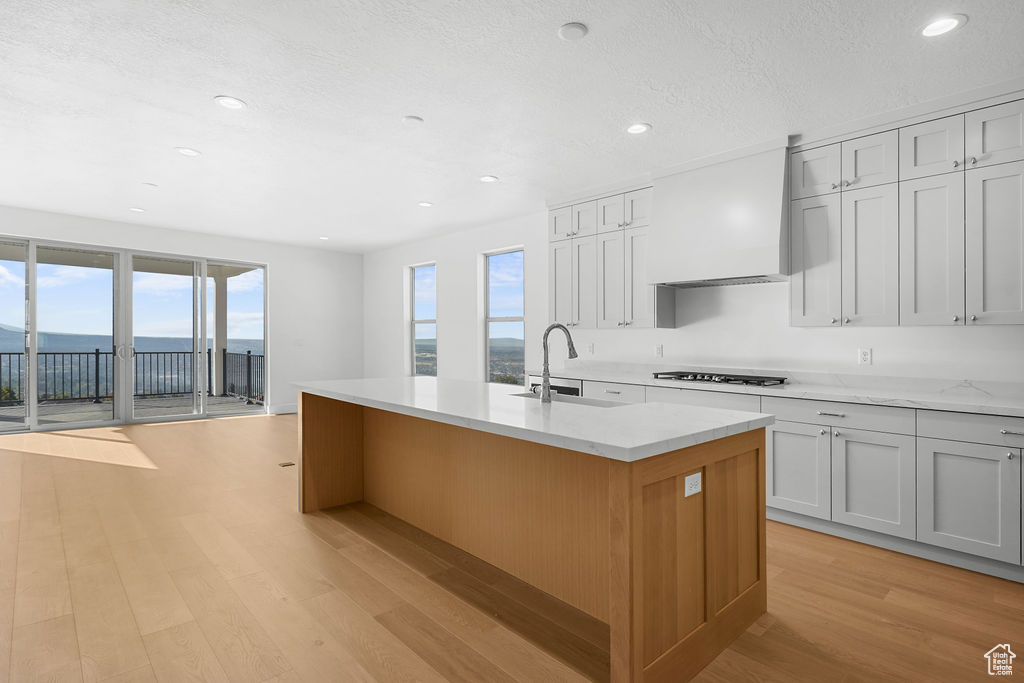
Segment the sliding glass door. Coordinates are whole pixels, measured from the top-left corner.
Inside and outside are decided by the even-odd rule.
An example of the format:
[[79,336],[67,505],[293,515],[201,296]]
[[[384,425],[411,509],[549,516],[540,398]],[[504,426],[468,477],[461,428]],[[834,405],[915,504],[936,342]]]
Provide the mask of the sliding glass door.
[[25,428],[27,418],[28,394],[26,343],[27,269],[27,244],[0,242],[0,430]]
[[34,334],[35,421],[40,425],[110,422],[115,419],[117,398],[115,372],[117,254],[109,252],[63,247],[38,246],[35,250],[35,318],[32,330]]
[[209,394],[206,399],[207,413],[211,415],[228,413],[265,412],[266,363],[264,336],[264,268],[253,265],[210,262],[206,263],[206,347],[209,353],[207,367]]
[[199,372],[201,351],[199,345],[197,288],[200,263],[194,260],[132,255],[132,340],[131,344],[132,402],[132,416],[137,421],[163,417],[194,415],[202,412],[200,394],[203,384]]

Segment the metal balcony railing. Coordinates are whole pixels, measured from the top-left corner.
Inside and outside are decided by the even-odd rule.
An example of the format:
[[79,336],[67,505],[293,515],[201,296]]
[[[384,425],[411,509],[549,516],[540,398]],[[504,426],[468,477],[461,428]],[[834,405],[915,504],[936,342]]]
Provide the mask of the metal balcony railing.
[[[113,398],[114,352],[96,350],[89,352],[37,352],[37,389],[39,402],[74,401],[100,402]],[[194,389],[195,353],[190,351],[149,351],[135,353],[132,367],[135,397],[141,398],[190,395]],[[243,398],[250,404],[263,404],[265,390],[265,355],[245,353],[228,353],[226,349],[221,351],[221,395]],[[27,386],[25,354],[18,352],[0,352],[0,406],[24,404]],[[212,353],[207,355],[207,386],[212,393],[213,371]]]

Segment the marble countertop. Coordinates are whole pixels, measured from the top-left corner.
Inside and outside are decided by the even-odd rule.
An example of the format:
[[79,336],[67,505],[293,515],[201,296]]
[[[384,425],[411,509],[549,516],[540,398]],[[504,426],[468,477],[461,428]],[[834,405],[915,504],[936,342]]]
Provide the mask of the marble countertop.
[[298,391],[453,425],[629,462],[768,426],[774,423],[774,417],[766,414],[660,403],[620,404],[612,408],[561,402],[543,404],[539,400],[512,395],[524,391],[522,386],[422,377],[391,378],[308,381],[294,384]]
[[[763,369],[694,367],[669,364],[653,366],[604,363],[552,370],[552,377],[665,387],[679,389],[712,391],[912,408],[1020,417],[1024,417],[1024,383],[890,377],[857,376],[822,373],[790,373]],[[654,379],[651,373],[656,370],[692,370],[788,377],[787,384],[765,387]],[[530,370],[529,375],[540,375],[539,371]]]

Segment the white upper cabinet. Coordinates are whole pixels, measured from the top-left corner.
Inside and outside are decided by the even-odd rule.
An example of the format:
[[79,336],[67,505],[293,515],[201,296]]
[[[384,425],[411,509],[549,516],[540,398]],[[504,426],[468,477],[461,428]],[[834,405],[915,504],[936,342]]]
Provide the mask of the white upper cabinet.
[[597,328],[610,328],[623,327],[625,323],[625,283],[624,278],[625,270],[625,241],[623,231],[616,231],[598,235],[596,244],[597,254]]
[[570,237],[572,232],[572,207],[568,206],[562,208],[551,210],[548,217],[548,233],[550,241],[564,240]]
[[840,195],[832,194],[819,197],[798,200],[791,202],[791,324],[795,326],[820,326],[839,325],[842,305],[841,290],[841,264]]
[[961,325],[964,319],[964,174],[947,174],[900,183],[899,268],[900,323],[907,325]]
[[965,124],[965,148],[967,168],[980,167],[1009,162],[1024,160],[1024,100],[1020,100],[967,113]]
[[629,228],[623,232],[624,242],[624,283],[625,287],[624,300],[625,305],[624,320],[626,326],[641,327],[655,327],[655,287],[647,283],[647,269],[649,237],[649,227]]
[[607,232],[623,228],[624,218],[624,195],[620,194],[597,200],[597,228],[598,232]]
[[905,180],[958,171],[964,169],[964,115],[960,114],[899,129],[899,180]]
[[579,237],[593,235],[597,233],[597,220],[598,214],[596,201],[592,201],[572,206],[572,228],[571,235]]
[[549,311],[550,321],[569,325],[573,322],[572,317],[572,240],[563,240],[549,244]]
[[653,188],[649,187],[629,192],[624,195],[624,218],[623,227],[630,228],[637,228],[649,225],[653,202]]
[[823,147],[792,153],[790,160],[790,176],[791,198],[798,199],[839,191],[842,178],[841,157],[841,144],[834,144]]
[[571,239],[572,258],[571,265],[572,278],[571,293],[571,309],[572,326],[591,328],[596,327],[597,309],[597,240],[595,236]]
[[969,170],[966,174],[966,311],[968,324],[1024,324],[1024,161]]
[[841,143],[842,170],[841,177],[841,186],[843,190],[854,190],[883,184],[897,182],[899,175],[898,163],[899,153],[899,131],[893,130],[846,141]]
[[845,192],[842,195],[842,321],[844,325],[897,325],[899,321],[899,230],[898,187],[895,183]]

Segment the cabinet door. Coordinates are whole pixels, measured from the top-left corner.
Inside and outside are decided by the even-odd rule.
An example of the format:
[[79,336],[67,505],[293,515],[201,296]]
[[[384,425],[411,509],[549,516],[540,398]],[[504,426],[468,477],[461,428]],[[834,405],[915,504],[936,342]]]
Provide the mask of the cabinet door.
[[969,324],[1024,324],[1024,161],[971,170],[966,173],[966,310]]
[[834,194],[820,197],[793,201],[791,208],[791,324],[795,326],[827,326],[840,324],[841,306],[841,260],[840,195]]
[[828,429],[824,426],[778,421],[766,431],[766,457],[767,505],[773,507],[825,519],[831,519],[831,482],[830,437]]
[[573,253],[571,240],[563,240],[549,244],[549,311],[550,321],[568,325],[572,325],[572,288],[573,278],[572,269]]
[[572,207],[568,206],[550,211],[548,224],[549,228],[549,240],[553,241],[566,239],[571,235],[572,229]]
[[624,261],[625,265],[624,280],[624,301],[625,307],[624,318],[626,326],[639,327],[655,327],[654,307],[655,287],[647,282],[647,265],[649,238],[649,227],[628,228],[623,232],[624,242]]
[[898,131],[893,130],[847,141],[841,142],[842,176],[842,188],[853,190],[894,182],[899,179],[898,158],[899,138]]
[[918,525],[917,540],[955,550],[1018,564],[1021,560],[1021,529],[1020,525],[1021,481],[1020,449],[924,438],[919,438],[917,447],[918,507]]
[[899,180],[905,180],[958,171],[964,169],[964,115],[957,115],[902,128],[899,132]]
[[844,325],[870,325],[874,326],[895,325],[899,324],[899,224],[898,185],[894,183],[842,193],[842,312]]
[[597,230],[597,201],[592,201],[581,204],[573,205],[572,210],[572,236],[587,236],[596,234]]
[[965,149],[968,168],[987,166],[995,164],[1024,160],[1024,100],[1012,102],[967,113],[965,119]]
[[649,225],[653,200],[653,188],[643,188],[645,189],[636,190],[625,194],[624,203],[624,227],[633,228],[643,227]]
[[625,266],[624,255],[624,233],[620,231],[605,233],[597,236],[597,328],[610,328],[623,327],[625,322],[624,299],[625,288],[624,275]]
[[571,312],[572,324],[583,328],[596,328],[597,294],[598,289],[597,270],[597,237],[586,237],[571,240],[572,258],[571,270],[572,274]]
[[842,174],[841,163],[841,147],[839,143],[805,151],[793,153],[790,159],[790,182],[791,198],[798,199],[839,191]]
[[597,200],[597,232],[607,232],[623,228],[624,218],[624,196],[622,194]]
[[834,429],[831,446],[832,468],[832,521],[901,537],[913,539],[916,535],[916,501],[915,440],[913,436],[861,430]]
[[906,325],[963,325],[964,313],[964,184],[962,174],[948,174],[900,183],[899,251],[900,255],[900,323]]

